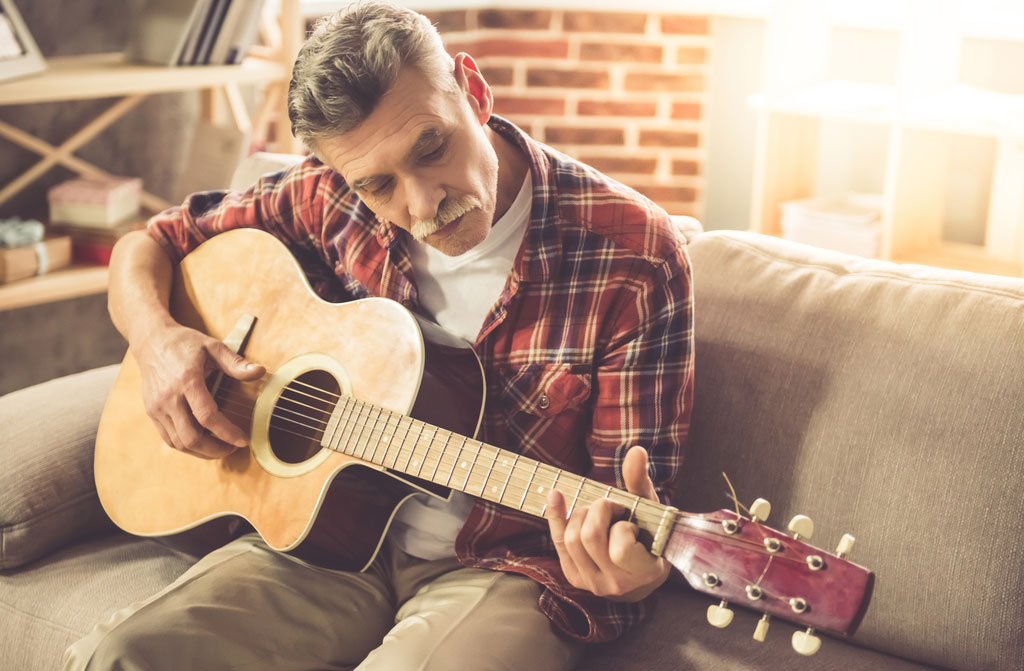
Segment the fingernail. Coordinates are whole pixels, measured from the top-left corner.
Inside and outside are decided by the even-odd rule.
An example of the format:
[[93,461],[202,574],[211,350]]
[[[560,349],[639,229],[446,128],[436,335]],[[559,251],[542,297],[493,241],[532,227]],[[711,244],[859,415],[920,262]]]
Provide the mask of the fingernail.
[[247,441],[240,439],[233,442],[233,445],[238,448],[242,448],[246,447],[247,443]]

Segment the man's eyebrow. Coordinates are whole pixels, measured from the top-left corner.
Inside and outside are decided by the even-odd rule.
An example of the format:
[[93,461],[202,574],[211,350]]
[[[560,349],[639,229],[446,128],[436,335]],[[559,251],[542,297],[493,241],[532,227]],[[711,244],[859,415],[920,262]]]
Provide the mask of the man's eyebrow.
[[[432,147],[437,138],[442,137],[443,133],[438,128],[426,128],[419,136],[416,141],[407,153],[407,158],[414,158],[428,149]],[[351,183],[351,188],[360,191],[364,190],[373,182],[384,176],[382,175],[373,175],[361,178]]]

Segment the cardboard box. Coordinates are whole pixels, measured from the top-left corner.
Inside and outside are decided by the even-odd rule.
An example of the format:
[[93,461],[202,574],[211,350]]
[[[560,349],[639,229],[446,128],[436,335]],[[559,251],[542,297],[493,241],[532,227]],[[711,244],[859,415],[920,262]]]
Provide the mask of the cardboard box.
[[13,248],[0,248],[0,284],[43,274],[67,266],[71,263],[72,251],[70,236],[59,236],[45,239],[39,243]]
[[138,216],[141,190],[141,180],[137,178],[83,178],[67,181],[50,188],[48,194],[51,223],[104,228],[113,226]]

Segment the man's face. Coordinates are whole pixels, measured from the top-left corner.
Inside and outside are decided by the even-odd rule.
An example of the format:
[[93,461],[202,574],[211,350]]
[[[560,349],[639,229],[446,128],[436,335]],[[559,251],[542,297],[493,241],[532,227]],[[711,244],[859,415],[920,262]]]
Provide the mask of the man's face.
[[492,223],[496,207],[498,164],[497,156],[484,130],[488,112],[481,113],[480,103],[464,89],[458,96],[439,89],[415,68],[405,67],[393,87],[382,99],[370,116],[354,129],[342,135],[320,141],[318,147],[327,165],[339,173],[373,212],[447,255],[460,255],[485,240]]

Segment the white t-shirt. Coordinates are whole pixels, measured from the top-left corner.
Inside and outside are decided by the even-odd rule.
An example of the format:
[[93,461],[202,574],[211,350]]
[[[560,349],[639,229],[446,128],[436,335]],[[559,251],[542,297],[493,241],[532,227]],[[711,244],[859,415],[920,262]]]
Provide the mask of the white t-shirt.
[[[470,342],[475,342],[485,319],[497,301],[504,287],[529,223],[532,200],[531,180],[528,173],[516,198],[503,216],[494,224],[483,242],[459,256],[448,256],[423,243],[410,240],[410,254],[421,308],[445,330]],[[453,490],[450,500],[446,501],[424,494],[418,494],[404,504],[396,515],[389,532],[392,540],[406,553],[427,560],[454,556],[454,541],[474,505],[472,496]]]

